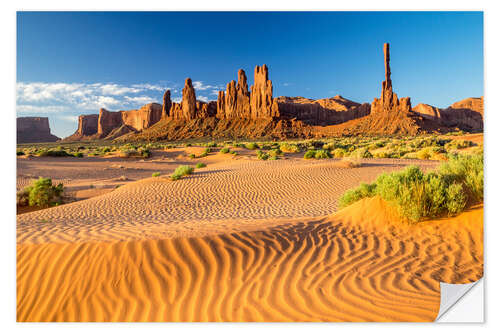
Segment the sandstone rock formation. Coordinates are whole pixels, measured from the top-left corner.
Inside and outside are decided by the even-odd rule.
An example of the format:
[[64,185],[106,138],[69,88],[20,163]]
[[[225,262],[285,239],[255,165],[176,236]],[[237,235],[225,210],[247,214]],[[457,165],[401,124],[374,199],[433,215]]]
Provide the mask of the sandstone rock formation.
[[170,90],[166,90],[163,97],[163,101],[161,118],[164,118],[170,116],[170,111],[172,104],[171,99],[171,95]]
[[185,82],[185,85],[182,91],[182,114],[184,119],[189,120],[196,118],[196,98],[195,91],[193,87],[191,79],[187,78]]
[[268,68],[265,64],[262,66],[256,66],[254,72],[254,83],[251,88],[250,100],[251,110],[251,118],[253,119],[279,117],[279,110],[275,107],[273,109],[273,89],[272,82],[268,78]]
[[17,123],[17,143],[24,143],[47,142],[54,142],[61,139],[56,136],[51,134],[50,130],[49,121],[47,117],[18,117],[16,121]]
[[314,100],[301,97],[287,97],[281,96],[275,99],[279,109],[279,113],[282,118],[295,119],[300,120],[309,125],[320,125],[324,126],[328,125],[339,124],[347,121],[365,116],[370,113],[370,104],[367,103],[361,104],[348,100],[339,95],[335,96],[336,97],[317,100]]
[[384,55],[385,75],[385,79],[382,84],[382,90],[380,99],[375,98],[372,104],[371,109],[371,113],[378,114],[376,113],[398,112],[402,112],[407,113],[411,111],[411,102],[409,97],[398,99],[397,94],[393,93],[392,85],[390,63],[390,51],[389,44],[385,43],[383,47]]
[[425,104],[419,104],[411,110],[427,119],[431,119],[437,122],[442,126],[450,128],[456,128],[467,131],[483,131],[483,125],[484,103],[483,97],[478,98],[468,98],[453,104],[445,109],[440,109],[436,107]]

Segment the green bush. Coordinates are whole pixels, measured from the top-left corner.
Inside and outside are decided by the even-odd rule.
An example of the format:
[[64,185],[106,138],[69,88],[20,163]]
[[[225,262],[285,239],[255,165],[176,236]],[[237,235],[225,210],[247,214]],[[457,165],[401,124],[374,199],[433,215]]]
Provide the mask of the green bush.
[[81,152],[77,152],[73,155],[78,158],[83,158],[84,156],[85,155]]
[[206,167],[206,164],[200,162],[196,164],[195,168],[197,169]]
[[30,186],[17,193],[17,204],[23,206],[29,205],[30,206],[47,207],[54,204],[62,202],[61,196],[63,191],[63,184],[59,184],[56,186],[52,185],[52,180],[49,178],[43,178],[41,177],[37,180]]
[[256,154],[257,154],[258,159],[262,160],[266,160],[270,157],[269,154],[260,150],[258,150]]
[[259,147],[257,143],[251,142],[246,144],[245,143],[245,148],[252,150],[259,149]]
[[176,168],[174,172],[171,176],[172,181],[173,180],[177,180],[183,177],[183,176],[192,174],[194,172],[194,168],[186,165],[184,165]]
[[188,157],[192,159],[196,158],[196,155],[192,153],[187,156],[190,156]]
[[43,150],[38,153],[38,156],[43,157],[47,156],[54,157],[73,157],[73,155],[69,153],[65,150],[61,149],[58,149],[54,150]]
[[320,149],[322,150],[316,150],[314,157],[316,159],[322,159],[331,158],[329,151]]
[[350,153],[349,155],[350,157],[361,158],[372,158],[373,156],[368,150],[367,148],[358,148]]
[[152,177],[158,177],[162,174],[159,172],[154,172],[152,175]]
[[298,145],[294,144],[287,143],[285,142],[286,143],[282,143],[279,145],[279,149],[283,152],[288,153],[296,153],[300,152],[300,149]]
[[402,218],[412,222],[416,222],[428,217],[430,218],[437,217],[443,214],[454,215],[463,211],[467,206],[483,201],[483,155],[453,155],[447,163],[443,163],[437,172],[430,172],[426,174],[417,166],[410,166],[401,171],[381,174],[373,184],[362,184],[357,188],[346,191],[339,200],[339,206],[343,208],[361,199],[377,195],[397,208]]
[[225,147],[221,149],[220,152],[220,153],[225,154],[230,153],[230,149],[227,147]]
[[333,157],[337,158],[341,158],[347,155],[347,151],[343,148],[336,148],[336,149],[332,151],[332,153]]
[[17,150],[16,153],[17,156],[20,156],[25,155],[24,151],[20,150]]
[[304,159],[308,159],[315,158],[316,151],[314,150],[308,150],[304,155]]

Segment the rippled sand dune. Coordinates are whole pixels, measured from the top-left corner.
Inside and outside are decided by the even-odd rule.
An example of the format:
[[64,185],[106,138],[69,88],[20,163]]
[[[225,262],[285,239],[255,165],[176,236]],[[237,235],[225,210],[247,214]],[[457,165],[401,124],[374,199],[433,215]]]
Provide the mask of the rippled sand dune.
[[337,169],[328,161],[281,161],[255,162],[241,161],[207,168],[177,182],[159,179],[148,179],[132,183],[105,195],[74,203],[18,216],[17,273],[17,321],[433,321],[438,312],[440,297],[439,282],[466,283],[478,280],[483,273],[483,207],[477,207],[457,217],[407,226],[398,223],[393,211],[377,198],[364,200],[333,214],[339,193],[363,180],[372,180],[383,168],[394,169],[404,165],[391,166],[378,162],[363,169]]

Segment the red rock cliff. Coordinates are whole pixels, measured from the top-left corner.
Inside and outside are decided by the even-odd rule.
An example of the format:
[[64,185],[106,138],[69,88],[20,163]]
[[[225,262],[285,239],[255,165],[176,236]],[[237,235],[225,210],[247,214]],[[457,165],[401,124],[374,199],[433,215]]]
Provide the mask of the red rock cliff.
[[54,142],[60,139],[56,136],[52,135],[50,131],[49,121],[47,117],[18,117],[16,121],[17,123],[17,143],[24,143],[47,142]]

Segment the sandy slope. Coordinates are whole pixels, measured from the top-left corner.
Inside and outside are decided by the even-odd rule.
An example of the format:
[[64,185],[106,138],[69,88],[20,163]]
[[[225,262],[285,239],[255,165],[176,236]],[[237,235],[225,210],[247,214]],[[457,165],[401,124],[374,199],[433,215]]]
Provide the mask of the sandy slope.
[[439,309],[439,282],[462,283],[474,281],[482,276],[482,207],[476,208],[456,218],[426,222],[417,226],[403,227],[396,223],[393,211],[377,199],[365,200],[332,215],[340,192],[362,179],[369,181],[384,168],[393,169],[400,167],[375,161],[371,168],[351,169],[334,168],[331,161],[243,161],[210,167],[178,182],[156,179],[148,179],[126,185],[108,194],[83,201],[18,216],[17,275],[17,320],[22,321],[346,321],[428,321],[434,319]]

